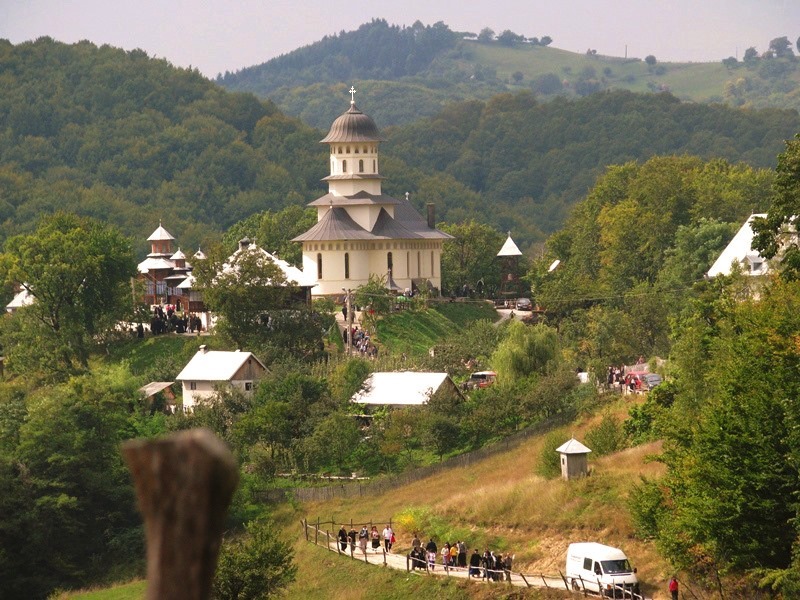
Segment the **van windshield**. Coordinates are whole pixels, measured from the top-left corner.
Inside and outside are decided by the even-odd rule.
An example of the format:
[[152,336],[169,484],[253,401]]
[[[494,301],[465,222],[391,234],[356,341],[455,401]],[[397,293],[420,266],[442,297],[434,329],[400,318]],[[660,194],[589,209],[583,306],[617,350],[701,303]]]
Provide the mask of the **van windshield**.
[[604,574],[609,574],[611,575],[625,573],[631,573],[632,571],[629,561],[626,559],[621,559],[619,560],[611,560],[601,561]]

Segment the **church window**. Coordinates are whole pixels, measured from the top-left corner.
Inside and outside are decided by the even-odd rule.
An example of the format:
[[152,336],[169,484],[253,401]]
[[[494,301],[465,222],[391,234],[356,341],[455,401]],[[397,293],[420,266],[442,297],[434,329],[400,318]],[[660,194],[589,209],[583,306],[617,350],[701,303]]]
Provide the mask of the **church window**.
[[363,153],[365,153],[365,155],[368,151],[367,147],[365,147],[367,146],[363,147]]
[[355,147],[354,150],[354,151],[357,155],[359,152],[359,147]]
[[359,173],[363,173],[364,171],[364,163],[363,159],[359,159]]
[[349,146],[347,146],[346,149],[346,153],[349,154],[350,154],[351,150]]
[[322,254],[318,252],[317,257],[317,279],[322,279]]
[[343,160],[342,163],[342,172],[345,173],[347,172],[347,160]]
[[376,170],[376,160],[373,160],[372,167],[372,172],[374,173],[378,172]]
[[419,251],[417,253],[417,277],[421,277],[422,276],[421,269],[421,255]]
[[432,277],[435,276],[434,265],[434,252],[432,251],[430,255],[430,272]]
[[387,255],[387,267],[389,271],[391,271],[393,267],[393,257],[392,252],[388,252]]
[[406,273],[407,277],[410,277],[410,252],[406,252]]
[[344,256],[344,275],[345,279],[349,279],[350,277],[350,266],[349,253],[345,253]]

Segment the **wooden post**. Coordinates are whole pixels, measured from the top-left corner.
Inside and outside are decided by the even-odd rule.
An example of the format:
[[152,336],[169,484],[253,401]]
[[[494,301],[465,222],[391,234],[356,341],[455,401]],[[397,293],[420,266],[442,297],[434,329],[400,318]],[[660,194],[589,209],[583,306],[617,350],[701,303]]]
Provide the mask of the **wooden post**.
[[549,588],[549,585],[548,585],[544,575],[542,572],[541,576],[543,583],[546,588]]
[[386,554],[386,550],[384,548],[383,553],[383,565],[386,566],[387,564]]
[[152,440],[133,440],[123,444],[122,452],[132,474],[140,511],[144,518],[147,543],[147,600],[206,600],[209,596],[220,547],[225,516],[239,477],[236,462],[227,447],[208,429],[196,429],[176,433],[164,438]]
[[315,545],[318,545],[318,537],[320,526],[320,520],[318,516],[317,523],[315,530]]
[[559,569],[559,574],[561,577],[565,585],[565,587],[568,591],[569,590],[569,586],[567,581],[565,577],[561,572]]

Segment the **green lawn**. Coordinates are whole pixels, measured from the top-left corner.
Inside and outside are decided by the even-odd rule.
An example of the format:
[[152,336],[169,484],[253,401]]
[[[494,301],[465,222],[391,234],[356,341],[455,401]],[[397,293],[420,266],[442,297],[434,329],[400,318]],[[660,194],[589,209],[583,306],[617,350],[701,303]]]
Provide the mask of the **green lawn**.
[[472,322],[483,319],[497,321],[497,312],[490,303],[480,302],[443,302],[432,305],[433,307],[423,311],[408,310],[394,313],[380,320],[377,326],[377,339],[392,352],[416,354],[427,352],[430,347],[457,333]]
[[81,591],[64,593],[57,597],[58,600],[140,600],[144,598],[146,587],[146,581],[140,580],[118,585],[108,588],[90,591]]

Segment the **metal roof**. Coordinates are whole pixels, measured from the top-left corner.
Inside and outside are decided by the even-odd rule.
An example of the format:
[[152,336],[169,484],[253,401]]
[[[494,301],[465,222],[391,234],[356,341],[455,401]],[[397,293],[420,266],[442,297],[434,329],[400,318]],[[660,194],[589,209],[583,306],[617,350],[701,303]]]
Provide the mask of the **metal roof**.
[[248,360],[256,360],[261,367],[266,368],[257,357],[250,352],[232,351],[212,351],[200,349],[178,375],[175,380],[182,381],[192,380],[197,381],[229,381]]
[[383,194],[377,195],[371,194],[365,191],[359,191],[358,193],[348,196],[340,196],[329,193],[313,201],[306,206],[312,207],[327,206],[334,205],[332,206],[379,205],[398,205],[400,201],[390,196]]
[[[752,264],[754,257],[762,258],[752,248],[752,243],[754,235],[751,225],[754,218],[768,216],[765,214],[752,214],[742,226],[728,245],[713,264],[707,273],[708,277],[714,277],[718,275],[730,275],[732,263],[736,262],[740,263],[748,258]],[[748,274],[763,274],[767,272],[767,265],[765,259],[760,259],[764,266],[760,270],[751,272],[747,269]]]
[[371,233],[361,227],[352,219],[344,208],[333,207],[326,211],[322,218],[309,230],[293,239],[292,241],[318,241],[341,240],[365,240],[374,239]]
[[592,452],[589,448],[574,438],[572,438],[560,446],[554,451],[564,454],[584,454]]
[[138,391],[142,393],[145,397],[149,397],[154,395],[169,387],[175,383],[170,381],[166,382],[159,382],[151,382],[141,387]]
[[352,142],[381,142],[383,140],[375,123],[370,117],[361,111],[352,103],[348,111],[343,114],[334,121],[327,136],[319,142],[321,143]]
[[362,404],[381,405],[422,405],[427,403],[431,398],[449,378],[448,373],[418,372],[407,372],[376,372],[369,376],[359,392],[353,395],[351,401]]
[[158,227],[147,239],[147,241],[155,241],[174,240],[175,238],[159,223]]
[[517,246],[512,239],[509,231],[507,239],[500,250],[497,255],[498,257],[511,256],[521,256],[522,254]]
[[174,262],[164,258],[159,258],[149,257],[139,263],[137,268],[140,273],[147,273],[152,270],[160,270],[171,269],[175,267]]

